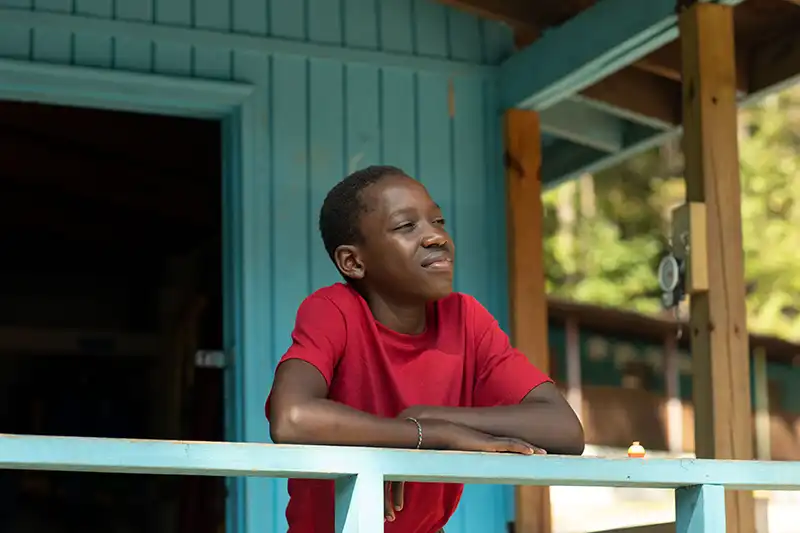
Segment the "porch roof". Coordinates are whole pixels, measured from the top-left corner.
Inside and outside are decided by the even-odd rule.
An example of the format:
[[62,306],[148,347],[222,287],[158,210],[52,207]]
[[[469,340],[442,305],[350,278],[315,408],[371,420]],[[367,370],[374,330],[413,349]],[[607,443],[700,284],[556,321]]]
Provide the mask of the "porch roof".
[[[501,71],[503,103],[507,106],[540,111],[543,145],[542,180],[550,186],[588,172],[598,171],[661,144],[681,133],[681,52],[678,40],[678,14],[682,0],[438,0],[445,4],[506,23],[514,29],[519,50],[502,62]],[[741,106],[796,82],[800,69],[800,0],[718,0],[714,3],[734,5],[737,54],[737,82]]]

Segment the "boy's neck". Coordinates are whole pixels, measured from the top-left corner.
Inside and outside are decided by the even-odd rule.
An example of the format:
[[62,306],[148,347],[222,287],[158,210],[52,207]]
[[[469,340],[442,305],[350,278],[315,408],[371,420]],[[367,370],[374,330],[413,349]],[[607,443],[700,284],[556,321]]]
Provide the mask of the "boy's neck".
[[366,291],[362,293],[375,319],[384,326],[393,331],[404,334],[419,334],[425,331],[426,323],[426,306],[425,302],[415,303],[399,303],[376,293]]

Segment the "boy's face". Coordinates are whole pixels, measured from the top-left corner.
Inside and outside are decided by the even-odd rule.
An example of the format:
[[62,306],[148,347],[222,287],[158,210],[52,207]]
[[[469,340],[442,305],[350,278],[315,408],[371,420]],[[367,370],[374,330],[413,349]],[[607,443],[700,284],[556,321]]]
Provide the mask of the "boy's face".
[[348,260],[338,262],[346,276],[361,280],[363,286],[368,290],[397,299],[412,301],[417,300],[429,301],[443,298],[452,292],[454,248],[452,241],[444,227],[444,219],[440,208],[431,198],[422,184],[407,176],[388,176],[362,191],[361,201],[366,207],[360,218],[360,230],[364,241],[356,246],[348,247],[352,252]]

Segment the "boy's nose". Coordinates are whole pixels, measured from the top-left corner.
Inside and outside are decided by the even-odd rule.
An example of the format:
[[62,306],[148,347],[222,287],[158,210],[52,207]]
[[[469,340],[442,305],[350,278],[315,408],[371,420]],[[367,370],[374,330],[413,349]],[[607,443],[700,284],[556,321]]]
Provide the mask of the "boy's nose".
[[431,247],[445,247],[448,243],[448,239],[443,235],[439,232],[433,232],[424,238],[422,242],[422,246],[426,248]]

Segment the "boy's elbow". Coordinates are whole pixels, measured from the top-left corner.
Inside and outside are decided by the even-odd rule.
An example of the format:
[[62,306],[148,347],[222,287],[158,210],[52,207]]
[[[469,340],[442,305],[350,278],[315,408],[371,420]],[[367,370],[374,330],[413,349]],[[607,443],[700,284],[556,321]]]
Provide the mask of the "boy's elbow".
[[563,449],[560,453],[564,455],[583,455],[583,452],[586,448],[586,436],[583,430],[583,425],[575,412],[570,409],[571,416],[566,417],[567,422],[564,423],[562,436],[563,444]]
[[565,431],[564,438],[564,448],[562,452],[565,455],[575,455],[579,456],[583,454],[585,449],[585,434],[582,425],[576,415],[574,422],[568,425]]
[[552,434],[552,444],[547,450],[550,454],[578,456],[583,454],[585,449],[585,436],[583,427],[579,419],[572,409],[568,407],[565,409],[558,409],[557,419],[559,421],[553,425],[557,429]]
[[271,413],[270,428],[270,437],[275,444],[297,444],[302,443],[301,428],[303,424],[302,420],[303,418],[302,407],[297,405],[291,405],[286,407],[278,409],[274,409]]

